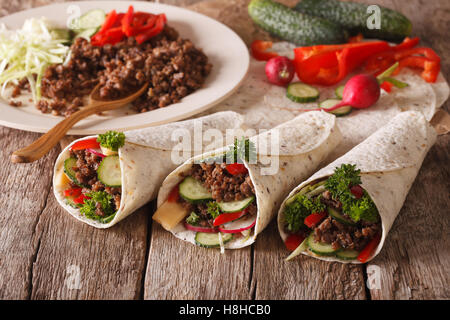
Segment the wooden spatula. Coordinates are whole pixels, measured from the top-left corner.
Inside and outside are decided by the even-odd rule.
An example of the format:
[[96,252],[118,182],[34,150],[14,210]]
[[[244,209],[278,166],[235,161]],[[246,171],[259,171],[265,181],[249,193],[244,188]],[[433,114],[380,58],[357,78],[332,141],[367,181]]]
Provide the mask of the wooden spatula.
[[100,112],[108,111],[120,108],[136,99],[138,97],[147,89],[148,84],[146,84],[130,95],[120,99],[114,100],[100,100],[98,93],[101,85],[98,85],[94,88],[89,97],[89,104],[60,122],[50,130],[28,146],[12,153],[11,160],[14,163],[28,163],[39,159],[49,152],[65,135],[69,129],[73,127],[77,122],[93,114]]

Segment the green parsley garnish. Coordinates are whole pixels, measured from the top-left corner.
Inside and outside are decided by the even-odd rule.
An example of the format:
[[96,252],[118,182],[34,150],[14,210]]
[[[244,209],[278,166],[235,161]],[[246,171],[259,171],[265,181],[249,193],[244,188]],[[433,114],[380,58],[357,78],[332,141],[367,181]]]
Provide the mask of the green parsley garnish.
[[120,132],[113,131],[109,131],[104,134],[99,134],[97,140],[100,144],[100,145],[113,151],[118,151],[118,149],[124,145],[125,141],[125,137],[124,133]]
[[378,211],[375,205],[366,191],[364,190],[362,198],[356,199],[349,188],[361,184],[360,170],[356,169],[356,165],[344,164],[340,167],[335,169],[334,174],[327,179],[325,186],[327,190],[331,193],[333,199],[338,200],[342,203],[342,209],[354,222],[358,222],[360,220],[364,220],[370,222],[376,222],[379,217]]
[[[115,214],[114,205],[114,200],[112,196],[104,191],[98,191],[87,194],[91,199],[85,199],[84,203],[80,209],[80,211],[85,217],[90,219],[95,220],[102,222],[105,222],[104,219],[108,219],[111,215]],[[97,204],[98,202],[102,209],[106,216],[100,216],[96,214]]]
[[211,216],[214,219],[221,214],[220,209],[218,203],[214,201],[211,201],[207,203],[207,211]]
[[297,232],[300,228],[304,226],[304,219],[308,216],[313,213],[317,213],[325,211],[325,205],[322,204],[320,200],[321,196],[310,199],[306,195],[302,194],[297,194],[292,201],[287,205],[284,210],[284,215],[288,230],[292,232]]

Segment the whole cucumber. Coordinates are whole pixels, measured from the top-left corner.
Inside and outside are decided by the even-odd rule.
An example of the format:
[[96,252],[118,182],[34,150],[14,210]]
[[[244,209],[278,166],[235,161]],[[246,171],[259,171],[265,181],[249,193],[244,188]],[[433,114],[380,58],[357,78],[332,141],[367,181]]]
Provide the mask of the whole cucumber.
[[298,12],[280,3],[275,2],[271,0],[252,0],[248,7],[249,15],[256,24],[271,34],[285,40],[300,46],[307,46],[319,44],[333,44],[346,42],[347,38],[347,34],[338,24],[319,17],[316,17]]
[[368,18],[374,14],[374,11],[367,12],[368,4],[349,2],[343,2],[336,0],[302,0],[293,8],[299,12],[324,18],[339,24],[344,28],[348,30],[353,34],[361,32],[366,38],[376,38],[398,42],[410,35],[412,29],[412,25],[408,18],[396,11],[384,7],[378,6],[380,9],[380,29],[369,29],[367,25]]

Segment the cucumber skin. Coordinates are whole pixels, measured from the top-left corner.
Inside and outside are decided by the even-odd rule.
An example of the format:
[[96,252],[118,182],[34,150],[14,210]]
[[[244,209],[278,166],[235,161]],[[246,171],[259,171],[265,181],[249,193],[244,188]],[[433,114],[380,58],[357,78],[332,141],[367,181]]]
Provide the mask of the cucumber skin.
[[303,14],[279,3],[269,0],[252,0],[248,7],[248,12],[253,21],[259,26],[271,34],[300,46],[308,46],[318,44],[330,44],[345,43],[347,40],[347,34],[339,25],[321,18]]
[[[195,241],[196,245],[197,245],[204,248],[216,248],[220,247],[220,243],[219,243],[215,245],[211,245],[200,243],[202,242],[197,241],[198,234],[202,232],[197,232],[195,236]],[[233,235],[232,234],[228,234],[231,235],[228,240],[227,238],[224,242],[223,240],[223,244],[225,244],[227,243],[233,239]]]
[[293,8],[299,12],[324,18],[339,24],[354,34],[361,32],[366,38],[375,38],[398,42],[402,41],[405,37],[410,35],[412,30],[412,25],[408,18],[396,11],[380,6],[381,22],[381,29],[367,29],[367,19],[371,14],[367,13],[368,4],[349,2],[343,2],[336,0],[302,0]]
[[[112,187],[121,187],[121,184],[117,185],[109,184],[104,181],[101,177],[102,175],[101,173],[106,162],[104,162],[105,160],[106,159],[110,157],[110,159],[113,157],[117,158],[119,162],[119,157],[117,156],[110,156],[106,157],[101,161],[99,166],[97,170],[98,181],[99,179],[105,186]],[[120,165],[120,162],[119,163]]]
[[76,162],[76,159],[72,157],[69,157],[71,158],[67,158],[64,162],[64,166],[63,167],[64,173],[68,176],[71,181],[80,187],[88,187],[88,186],[81,184],[72,173],[69,169],[66,168],[66,165],[69,163],[67,162],[72,160],[70,159],[75,159]]

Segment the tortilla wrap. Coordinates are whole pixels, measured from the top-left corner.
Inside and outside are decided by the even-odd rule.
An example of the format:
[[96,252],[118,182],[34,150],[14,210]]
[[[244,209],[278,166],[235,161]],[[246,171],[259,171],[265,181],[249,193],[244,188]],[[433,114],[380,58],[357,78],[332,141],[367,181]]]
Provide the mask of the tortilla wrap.
[[[233,112],[220,112],[208,116],[159,126],[125,132],[125,143],[118,151],[120,161],[122,182],[121,189],[121,199],[120,206],[113,219],[108,223],[103,223],[87,218],[77,209],[67,204],[63,191],[68,187],[61,183],[64,174],[63,170],[64,160],[68,158],[71,146],[78,141],[91,138],[96,136],[85,137],[74,141],[63,150],[56,161],[54,169],[53,188],[55,196],[61,206],[73,216],[79,220],[97,228],[109,228],[129,215],[141,206],[155,198],[159,188],[164,178],[181,163],[193,155],[200,154],[206,150],[213,150],[225,144],[221,139],[210,141],[203,138],[198,146],[194,141],[200,141],[200,137],[195,136],[195,131],[200,130],[200,134],[209,129],[215,129],[216,134],[228,134],[233,135],[234,130],[240,130],[243,122],[242,116]],[[180,145],[180,140],[174,139],[174,133],[176,137],[191,138],[187,147],[182,150],[187,152],[182,161],[176,163],[171,159],[172,154]]]
[[[324,112],[311,112],[299,116],[271,130],[249,139],[256,145],[257,161],[243,161],[254,186],[257,204],[257,216],[253,234],[246,239],[235,239],[225,244],[225,248],[234,249],[245,247],[253,243],[258,235],[276,214],[280,202],[294,186],[311,174],[327,156],[341,142],[341,134],[337,128],[335,116]],[[224,148],[200,155],[188,160],[169,175],[164,181],[158,195],[158,208],[166,201],[171,190],[182,181],[185,175],[196,161],[223,154],[227,148]],[[195,244],[195,232],[186,229],[182,221],[169,231],[182,240]],[[276,148],[275,152],[279,151],[278,156],[264,147],[270,146],[272,137],[279,134],[279,147]],[[263,170],[268,169],[268,162],[277,164],[276,173],[269,174]]]
[[[320,170],[296,187],[283,202],[278,213],[278,226],[281,237],[284,242],[288,236],[283,227],[285,223],[283,213],[286,200],[295,194],[305,186],[328,177],[334,173],[335,168],[345,164],[355,164],[357,169],[361,169],[361,185],[368,193],[374,202],[380,214],[382,227],[382,234],[380,243],[370,260],[374,258],[380,251],[388,233],[394,221],[402,207],[406,197],[416,177],[427,152],[436,141],[436,133],[422,113],[415,111],[402,112],[395,117],[385,126],[381,128],[360,144],[344,155]],[[346,262],[333,257],[315,256],[318,260],[335,261]],[[307,250],[301,253],[314,256]],[[353,263],[361,263],[358,261],[349,261]]]

